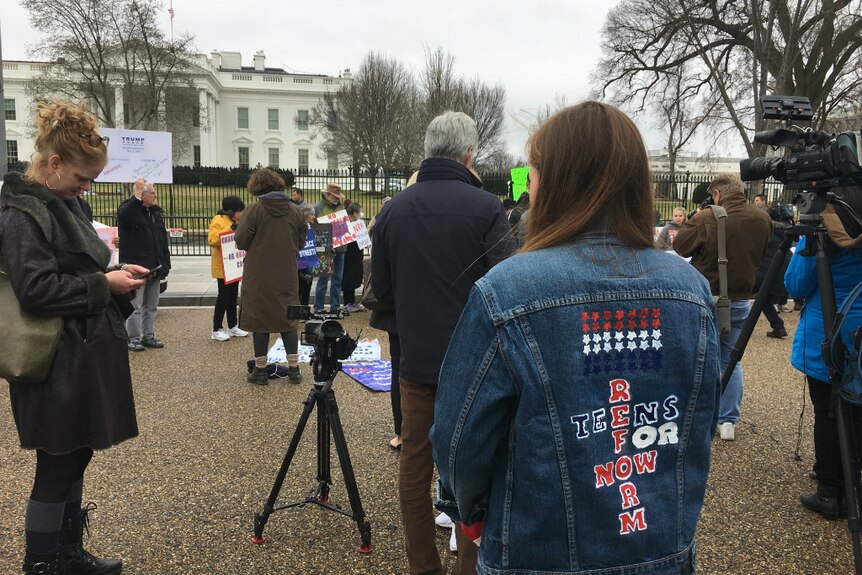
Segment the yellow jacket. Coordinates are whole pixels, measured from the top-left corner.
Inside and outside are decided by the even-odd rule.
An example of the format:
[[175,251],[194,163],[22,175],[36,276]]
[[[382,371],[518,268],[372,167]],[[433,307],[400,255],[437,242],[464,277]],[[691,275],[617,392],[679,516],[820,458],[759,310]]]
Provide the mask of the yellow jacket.
[[232,219],[225,215],[216,215],[212,220],[209,226],[208,235],[208,242],[211,247],[211,274],[213,278],[224,278],[222,259],[222,253],[219,234],[230,230],[234,223]]

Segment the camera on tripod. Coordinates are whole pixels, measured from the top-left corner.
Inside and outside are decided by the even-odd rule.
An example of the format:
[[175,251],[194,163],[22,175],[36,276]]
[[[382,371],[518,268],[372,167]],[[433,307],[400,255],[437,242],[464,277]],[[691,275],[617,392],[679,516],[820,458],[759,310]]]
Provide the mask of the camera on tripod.
[[349,336],[343,326],[337,319],[341,318],[340,314],[327,314],[323,313],[313,314],[308,306],[291,305],[287,307],[287,319],[305,320],[305,327],[301,336],[303,344],[313,346],[322,363],[329,363],[348,359],[357,346],[357,341]]
[[805,189],[824,188],[859,183],[862,179],[859,154],[862,149],[860,134],[846,132],[836,135],[817,130],[790,125],[790,121],[809,121],[814,117],[810,101],[807,97],[785,96],[764,96],[760,99],[764,119],[777,119],[785,122],[787,127],[754,133],[754,142],[777,147],[786,147],[790,151],[783,157],[759,157],[742,160],[740,164],[740,176],[743,181],[761,180],[771,177],[783,183],[790,189]]

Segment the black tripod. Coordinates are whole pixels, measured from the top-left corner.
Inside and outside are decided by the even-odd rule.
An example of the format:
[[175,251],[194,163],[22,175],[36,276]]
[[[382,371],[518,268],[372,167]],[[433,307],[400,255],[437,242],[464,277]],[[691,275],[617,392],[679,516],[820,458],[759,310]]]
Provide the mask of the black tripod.
[[[302,413],[268,499],[261,513],[255,513],[253,543],[260,544],[264,543],[263,531],[270,515],[277,510],[304,506],[310,503],[352,518],[357,524],[361,537],[360,553],[371,553],[371,524],[366,520],[347,446],[332,385],[335,376],[340,369],[340,364],[337,360],[323,361],[316,352],[312,362],[315,383],[304,402]],[[310,415],[315,406],[317,410],[317,484],[303,500],[276,506],[276,501]],[[350,513],[328,499],[331,485],[330,433],[333,437],[351,507]]]
[[[731,350],[729,362],[721,381],[723,394],[734,368],[741,359],[764,305],[772,305],[767,303],[771,287],[777,279],[778,273],[793,241],[802,236],[806,237],[807,248],[815,253],[817,274],[826,340],[823,344],[824,358],[829,357],[829,340],[836,314],[836,306],[831,268],[826,249],[827,235],[820,214],[832,195],[809,191],[800,193],[796,200],[801,212],[800,224],[787,230],[765,276],[746,321],[742,327],[739,335]],[[848,515],[848,527],[851,537],[856,575],[862,575],[862,545],[859,540],[862,527],[860,519],[860,502],[862,498],[862,484],[860,480],[860,463],[857,457],[857,448],[851,413],[851,406],[838,394],[840,375],[837,370],[827,362],[832,395],[830,409],[834,410],[837,421],[839,444],[843,465],[843,473]]]

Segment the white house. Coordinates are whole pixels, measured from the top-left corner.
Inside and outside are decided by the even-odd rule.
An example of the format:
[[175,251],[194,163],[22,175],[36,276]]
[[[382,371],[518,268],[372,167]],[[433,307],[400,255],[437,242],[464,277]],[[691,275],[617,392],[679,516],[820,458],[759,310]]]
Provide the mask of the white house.
[[[325,93],[338,90],[343,84],[351,81],[350,70],[345,70],[339,77],[290,73],[281,68],[266,68],[264,52],[260,51],[253,56],[253,66],[243,66],[241,53],[213,51],[210,56],[199,54],[195,83],[199,97],[200,118],[189,149],[174,151],[175,163],[182,165],[196,165],[229,167],[262,165],[297,170],[338,169],[337,157],[325,157],[321,149],[322,139],[313,137],[313,129],[309,124],[311,111]],[[27,161],[34,150],[30,118],[35,108],[25,92],[26,81],[51,63],[6,60],[3,64],[7,161]],[[116,103],[116,110],[123,110],[121,94]],[[118,128],[122,128],[122,117],[115,122]]]
[[[675,168],[677,173],[687,173],[696,174],[735,173],[739,172],[739,163],[742,158],[736,157],[725,157],[706,155],[699,155],[695,153],[681,153],[676,156]],[[651,171],[655,173],[667,173],[670,169],[670,165],[667,150],[648,150]]]

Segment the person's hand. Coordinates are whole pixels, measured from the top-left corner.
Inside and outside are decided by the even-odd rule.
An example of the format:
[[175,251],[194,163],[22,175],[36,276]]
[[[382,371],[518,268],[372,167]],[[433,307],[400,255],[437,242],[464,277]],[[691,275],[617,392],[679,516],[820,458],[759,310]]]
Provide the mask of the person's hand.
[[115,236],[112,240],[112,242],[115,247],[119,247],[120,243],[120,238],[117,236]]
[[150,270],[144,267],[132,264],[126,264],[123,269],[109,272],[105,274],[111,293],[116,295],[125,294],[144,286],[146,282],[146,278],[136,279],[133,276],[145,274]]

